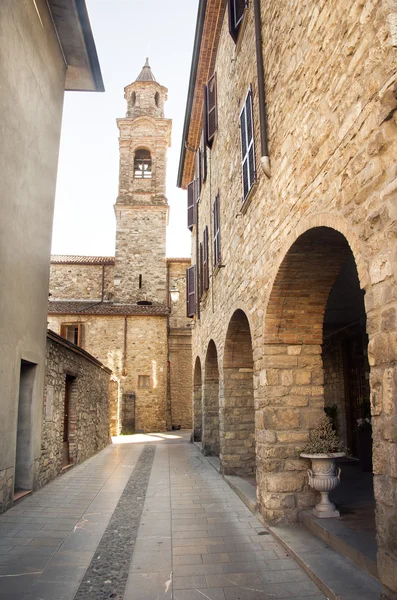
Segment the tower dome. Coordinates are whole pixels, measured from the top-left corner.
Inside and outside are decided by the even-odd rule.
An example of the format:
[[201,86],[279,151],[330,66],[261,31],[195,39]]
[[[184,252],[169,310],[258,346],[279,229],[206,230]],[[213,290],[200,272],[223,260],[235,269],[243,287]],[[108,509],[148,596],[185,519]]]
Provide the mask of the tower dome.
[[135,81],[129,85],[125,87],[124,96],[127,102],[127,110],[126,117],[135,118],[146,115],[156,118],[164,118],[164,104],[167,98],[167,94],[168,90],[157,82],[151,69],[148,57],[146,61],[141,71]]

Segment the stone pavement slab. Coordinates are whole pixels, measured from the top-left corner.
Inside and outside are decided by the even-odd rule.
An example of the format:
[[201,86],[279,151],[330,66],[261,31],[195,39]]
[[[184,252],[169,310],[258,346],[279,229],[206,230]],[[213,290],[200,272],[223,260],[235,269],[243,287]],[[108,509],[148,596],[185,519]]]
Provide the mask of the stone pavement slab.
[[0,518],[0,600],[136,600],[255,600],[259,599],[324,600],[324,596],[303,570],[262,526],[231,488],[183,434],[169,436],[130,436],[113,445],[18,504]]
[[48,600],[73,600],[109,520],[142,450],[143,445],[114,445],[66,473],[34,494],[21,501],[0,517],[0,548],[7,549],[6,553],[0,555],[0,600]]

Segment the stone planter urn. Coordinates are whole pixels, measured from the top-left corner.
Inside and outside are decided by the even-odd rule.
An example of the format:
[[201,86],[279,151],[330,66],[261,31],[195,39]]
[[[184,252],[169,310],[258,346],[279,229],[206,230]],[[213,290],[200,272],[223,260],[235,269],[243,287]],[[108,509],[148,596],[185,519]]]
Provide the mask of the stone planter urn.
[[335,465],[335,459],[346,456],[344,452],[336,452],[327,454],[317,454],[301,453],[300,457],[310,459],[312,463],[312,469],[308,469],[309,485],[321,494],[321,500],[313,510],[313,514],[319,518],[326,518],[339,517],[340,514],[336,507],[329,499],[329,492],[336,488],[340,482],[340,477],[341,469]]

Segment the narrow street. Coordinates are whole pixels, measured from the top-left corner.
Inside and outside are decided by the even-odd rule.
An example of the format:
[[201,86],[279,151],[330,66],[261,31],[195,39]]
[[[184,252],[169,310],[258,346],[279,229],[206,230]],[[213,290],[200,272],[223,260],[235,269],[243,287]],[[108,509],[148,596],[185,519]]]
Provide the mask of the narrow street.
[[265,530],[244,504],[189,440],[190,433],[173,432],[168,434],[141,435],[119,438],[116,443],[19,503],[0,517],[0,600],[100,600],[110,598],[121,600],[263,600],[277,598],[319,600],[325,598],[303,571]]

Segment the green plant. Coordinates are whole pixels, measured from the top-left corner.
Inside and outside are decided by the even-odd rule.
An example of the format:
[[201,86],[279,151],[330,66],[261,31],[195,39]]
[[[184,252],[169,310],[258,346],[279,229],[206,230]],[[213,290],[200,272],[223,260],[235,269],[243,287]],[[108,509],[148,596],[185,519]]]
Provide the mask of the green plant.
[[317,426],[309,433],[309,441],[303,450],[303,453],[310,454],[327,454],[339,452],[345,452],[346,450],[342,442],[337,434],[333,429],[332,424],[332,419],[325,415],[319,422]]
[[333,405],[327,406],[324,407],[324,411],[327,416],[331,419],[333,427],[334,430],[337,431],[337,416],[338,408],[336,404],[334,403]]

